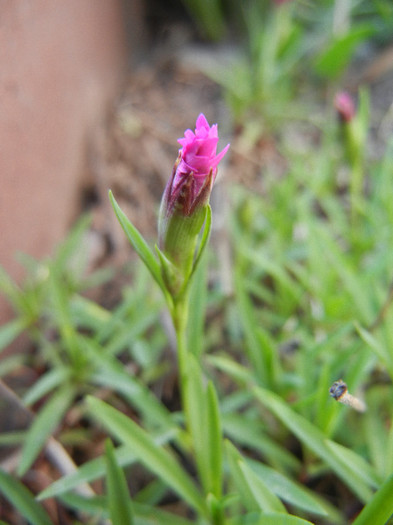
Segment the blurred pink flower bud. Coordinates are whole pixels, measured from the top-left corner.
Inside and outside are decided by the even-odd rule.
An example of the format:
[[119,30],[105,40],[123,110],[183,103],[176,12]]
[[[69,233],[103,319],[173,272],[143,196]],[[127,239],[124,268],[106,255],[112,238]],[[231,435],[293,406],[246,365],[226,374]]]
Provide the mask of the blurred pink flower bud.
[[354,117],[356,113],[355,105],[353,100],[350,94],[346,92],[340,92],[336,94],[334,101],[334,106],[341,120],[345,122],[350,122]]

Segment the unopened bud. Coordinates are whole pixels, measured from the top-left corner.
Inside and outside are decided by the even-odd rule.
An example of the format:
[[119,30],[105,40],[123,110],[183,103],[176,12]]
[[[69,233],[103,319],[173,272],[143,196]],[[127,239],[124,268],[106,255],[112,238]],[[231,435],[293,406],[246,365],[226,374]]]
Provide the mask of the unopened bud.
[[181,274],[183,280],[188,277],[191,271],[195,252],[196,241],[204,222],[212,188],[217,172],[217,167],[229,148],[229,144],[217,155],[218,135],[217,124],[210,126],[204,115],[200,114],[196,122],[195,133],[189,129],[185,131],[184,137],[178,140],[182,147],[173,169],[172,175],[166,186],[161,202],[158,227],[159,249]]

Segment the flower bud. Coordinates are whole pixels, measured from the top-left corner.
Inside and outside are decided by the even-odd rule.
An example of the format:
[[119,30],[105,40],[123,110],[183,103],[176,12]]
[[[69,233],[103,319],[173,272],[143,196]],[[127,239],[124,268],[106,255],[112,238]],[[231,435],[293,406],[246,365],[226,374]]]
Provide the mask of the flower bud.
[[200,114],[196,121],[195,134],[191,129],[186,130],[183,138],[177,139],[182,147],[173,169],[172,175],[167,184],[162,198],[159,215],[158,233],[160,250],[171,263],[181,271],[183,278],[187,278],[191,272],[197,238],[205,219],[206,211],[213,185],[217,172],[217,167],[229,148],[229,144],[217,155],[218,135],[217,124],[210,126],[204,115]]
[[356,112],[355,105],[353,100],[349,93],[344,91],[336,94],[334,101],[334,106],[336,110],[341,121],[348,122],[352,121],[355,116]]

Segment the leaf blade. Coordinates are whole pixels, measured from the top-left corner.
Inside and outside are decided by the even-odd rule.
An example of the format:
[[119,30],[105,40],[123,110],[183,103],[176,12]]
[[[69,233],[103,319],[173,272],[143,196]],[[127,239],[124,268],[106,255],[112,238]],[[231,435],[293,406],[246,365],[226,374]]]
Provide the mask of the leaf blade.
[[112,433],[119,439],[134,449],[136,455],[143,464],[161,478],[191,506],[199,512],[205,515],[206,511],[205,504],[197,488],[191,478],[186,474],[172,454],[165,449],[157,447],[150,435],[126,416],[100,400],[88,396],[87,401],[90,412],[96,420],[100,421]]
[[146,266],[155,280],[163,291],[166,296],[168,294],[162,278],[159,264],[150,248],[141,234],[132,224],[119,206],[111,191],[109,191],[109,198],[117,218],[127,238]]
[[69,387],[63,387],[55,393],[36,416],[30,428],[27,433],[22,452],[22,456],[17,471],[20,476],[24,475],[38,456],[47,439],[60,422],[63,416],[69,407],[73,399],[74,393]]
[[22,515],[27,518],[32,525],[54,525],[43,508],[35,501],[34,497],[28,489],[21,483],[9,474],[2,470],[0,470],[0,490],[3,494]]
[[108,439],[105,444],[106,470],[107,495],[109,511],[109,514],[113,525],[132,525],[134,521],[133,515],[131,507],[131,502],[124,473],[117,463],[112,442]]

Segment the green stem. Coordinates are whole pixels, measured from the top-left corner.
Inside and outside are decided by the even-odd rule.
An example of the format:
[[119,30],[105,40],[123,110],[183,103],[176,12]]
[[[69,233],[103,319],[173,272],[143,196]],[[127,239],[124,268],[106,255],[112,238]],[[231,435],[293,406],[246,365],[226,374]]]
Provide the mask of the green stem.
[[175,301],[172,311],[172,317],[176,335],[178,360],[179,378],[179,384],[182,406],[184,407],[186,427],[189,428],[188,421],[188,412],[186,404],[186,389],[187,375],[186,371],[187,355],[187,343],[186,338],[188,317],[189,297],[187,292],[182,298]]
[[[190,420],[190,416],[189,400],[187,395],[188,383],[189,378],[187,369],[189,353],[187,346],[187,329],[189,301],[189,294],[185,293],[180,299],[175,300],[173,308],[171,312],[176,335],[178,360],[179,380],[179,385],[181,401],[185,420],[185,425],[187,430],[190,434],[192,441],[192,425]],[[223,525],[225,520],[223,510],[219,503],[215,505],[208,505],[208,510],[209,520],[212,525]],[[197,458],[195,458],[197,465],[198,463]]]

